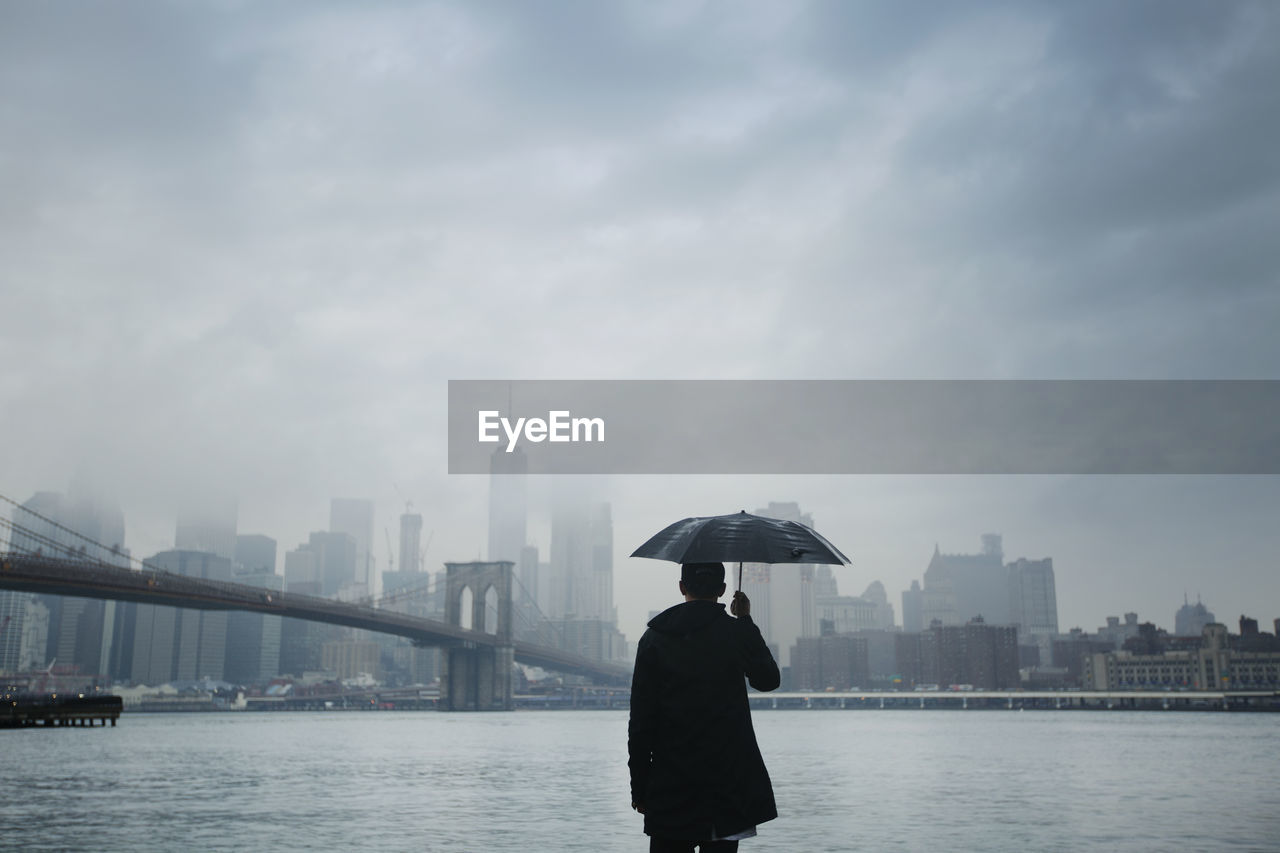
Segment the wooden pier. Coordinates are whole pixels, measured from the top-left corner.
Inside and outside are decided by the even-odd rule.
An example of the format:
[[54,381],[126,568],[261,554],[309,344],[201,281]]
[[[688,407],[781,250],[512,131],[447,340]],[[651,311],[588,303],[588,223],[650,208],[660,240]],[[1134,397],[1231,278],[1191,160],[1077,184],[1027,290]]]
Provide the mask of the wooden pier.
[[25,695],[6,695],[0,702],[0,728],[19,728],[40,726],[57,727],[92,727],[99,724],[115,726],[123,707],[122,697],[111,695],[88,696],[83,694],[63,694]]

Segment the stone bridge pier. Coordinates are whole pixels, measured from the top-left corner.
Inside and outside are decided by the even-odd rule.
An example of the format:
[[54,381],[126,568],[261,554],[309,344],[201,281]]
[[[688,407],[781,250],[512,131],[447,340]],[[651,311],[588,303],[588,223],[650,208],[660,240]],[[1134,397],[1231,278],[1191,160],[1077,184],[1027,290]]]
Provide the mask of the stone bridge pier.
[[445,621],[451,625],[492,634],[494,642],[465,642],[444,648],[441,686],[442,706],[446,711],[513,710],[513,690],[514,642],[512,634],[513,596],[513,563],[509,561],[446,563],[446,594]]

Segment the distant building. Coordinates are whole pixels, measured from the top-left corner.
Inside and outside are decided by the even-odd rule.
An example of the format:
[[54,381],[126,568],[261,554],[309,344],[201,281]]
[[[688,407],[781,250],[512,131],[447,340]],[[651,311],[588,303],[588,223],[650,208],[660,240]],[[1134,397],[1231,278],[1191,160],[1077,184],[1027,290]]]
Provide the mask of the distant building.
[[1039,664],[1044,666],[1053,665],[1053,640],[1058,634],[1058,617],[1053,563],[1051,558],[1037,560],[1019,559],[1007,565],[1009,597],[1010,623],[1018,628],[1020,642],[1025,645],[1036,645],[1039,650]]
[[[314,579],[319,585],[318,594],[327,597],[343,596],[349,598],[360,597],[357,593],[365,588],[357,580],[358,543],[349,533],[317,531],[311,533],[305,546],[299,546],[299,550],[309,551],[314,557],[313,565]],[[295,558],[295,568],[300,576],[308,563],[301,558]],[[296,592],[288,575],[291,552],[286,557],[286,578],[289,582],[289,590]]]
[[[892,687],[901,687],[901,674],[897,666],[896,649],[896,641],[901,632],[895,629],[877,629],[854,632],[851,636],[866,642],[870,679],[872,684],[882,684]],[[899,679],[897,683],[893,682],[896,676]]]
[[814,605],[819,624],[830,622],[833,633],[842,634],[871,630],[885,630],[893,627],[893,611],[887,600],[883,586],[879,581],[874,581],[862,596],[816,595]]
[[234,562],[243,569],[266,574],[276,574],[276,569],[278,545],[275,539],[261,534],[242,534],[236,536],[234,552]]
[[332,672],[340,679],[354,679],[362,674],[366,674],[379,681],[382,677],[381,656],[381,648],[378,643],[366,641],[338,641],[324,643],[322,649],[322,669]]
[[175,533],[175,550],[182,551],[211,553],[230,561],[235,559],[238,508],[234,500],[217,501],[207,498],[199,509],[186,509],[178,516]]
[[424,520],[420,514],[406,512],[400,516],[399,539],[399,571],[404,573],[413,574],[422,571],[422,555],[421,532]]
[[978,555],[944,554],[937,548],[924,575],[923,600],[923,622],[930,625],[935,619],[943,625],[963,625],[973,618],[982,617],[988,624],[1008,624],[1010,619],[1008,573],[1003,563],[1002,538],[995,534],[986,534],[982,536],[983,550]]
[[320,554],[310,548],[306,543],[285,554],[285,589],[290,592],[308,595],[322,595],[322,585],[320,575]]
[[924,607],[923,591],[918,581],[913,580],[910,589],[902,592],[902,608],[903,628],[904,632],[918,633],[924,630],[925,624],[923,617]]
[[874,604],[860,597],[852,596],[824,596],[814,599],[820,634],[824,625],[830,626],[828,633],[846,634],[855,631],[880,627],[877,623],[877,609]]
[[961,626],[935,625],[922,634],[922,667],[925,681],[944,687],[951,685],[971,685],[978,689],[1009,689],[1020,685],[1016,627],[991,625],[977,618]]
[[[281,617],[244,611],[231,611],[228,616],[228,629],[225,680],[241,684],[264,683],[279,674],[279,665],[282,622]],[[236,564],[233,570],[233,580],[238,583],[279,591],[283,589],[283,578],[275,573],[277,543],[274,539],[261,535],[239,535],[236,544]]]
[[354,553],[351,562],[350,574],[337,588],[329,589],[330,579],[325,577],[326,590],[325,595],[338,595],[344,586],[351,587],[345,592],[344,597],[354,599],[372,595],[375,587],[374,562],[372,549],[374,522],[374,504],[370,500],[346,498],[331,499],[329,533],[334,534],[344,534],[352,540]]
[[519,566],[522,550],[527,543],[527,480],[528,458],[518,445],[510,454],[500,447],[494,451],[490,458],[488,540],[488,561],[509,561]]
[[1115,650],[1115,644],[1109,639],[1086,634],[1077,628],[1066,635],[1061,635],[1053,640],[1052,660],[1055,666],[1065,670],[1065,682],[1071,685],[1080,686],[1084,676],[1085,662],[1095,654]]
[[[925,677],[924,652],[924,632],[903,632],[894,636],[894,651],[895,659],[894,672],[902,680],[893,686],[899,689],[911,689],[919,685],[938,682],[928,682]],[[932,674],[936,675],[936,666]]]
[[1217,622],[1214,614],[1205,607],[1198,598],[1194,605],[1190,604],[1184,597],[1184,605],[1176,612],[1174,622],[1174,635],[1182,637],[1195,636],[1201,636],[1205,626]]
[[[547,577],[544,613],[551,620],[574,619],[594,620],[616,624],[616,610],[613,603],[612,520],[610,503],[590,500],[587,496],[566,490],[553,498],[551,525],[551,551]],[[522,559],[522,548],[512,562]]]
[[[131,675],[133,681],[154,686],[176,680],[224,679],[227,641],[228,611],[200,610],[138,603],[134,623]],[[232,561],[212,553],[172,550],[157,554],[146,561],[148,565],[183,576],[228,582],[232,580]]]
[[1132,612],[1124,613],[1124,622],[1121,624],[1119,617],[1111,616],[1106,617],[1106,625],[1098,628],[1095,635],[1099,640],[1111,643],[1112,649],[1119,649],[1123,647],[1126,641],[1139,636],[1140,630],[1137,613]]
[[[815,584],[818,567],[812,564],[778,564],[749,563],[744,566],[743,590],[752,600],[752,618],[760,629],[767,643],[775,646],[782,652],[777,664],[784,668],[790,665],[790,653],[798,638],[816,637],[820,633]],[[801,511],[799,504],[792,502],[770,502],[766,507],[756,510],[754,514],[765,517],[797,522],[814,529],[812,515]]]
[[566,651],[604,662],[626,662],[630,656],[625,636],[618,631],[615,624],[604,620],[592,619],[566,619],[552,622],[553,636],[559,637],[559,647]]
[[[91,676],[107,673],[118,602],[87,598],[0,591],[0,670],[18,670],[21,663],[35,662],[39,669],[54,661],[73,672]],[[73,490],[69,497],[57,492],[39,492],[13,511],[9,549],[22,553],[36,553],[65,559],[99,561],[118,566],[129,566],[129,552],[124,547],[124,518],[119,508]],[[38,628],[28,630],[27,615],[39,620]],[[35,646],[38,635],[43,635],[43,646]],[[41,608],[30,608],[32,601],[39,601]]]
[[861,638],[833,634],[819,637],[799,638],[791,650],[790,659],[790,688],[797,690],[823,691],[828,690],[844,691],[853,688],[866,688],[870,681],[867,640]]

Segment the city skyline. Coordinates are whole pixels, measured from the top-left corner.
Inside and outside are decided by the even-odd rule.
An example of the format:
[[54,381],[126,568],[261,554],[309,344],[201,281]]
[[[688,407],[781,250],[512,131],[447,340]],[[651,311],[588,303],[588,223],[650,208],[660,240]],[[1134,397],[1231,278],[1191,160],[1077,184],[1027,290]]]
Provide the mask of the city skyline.
[[[1176,613],[1181,605],[1175,603],[1175,596],[1182,596],[1188,599],[1207,600],[1204,606],[1219,614],[1219,618],[1231,623],[1237,615],[1247,615],[1269,624],[1276,615],[1265,610],[1265,604],[1255,598],[1245,603],[1239,614],[1231,615],[1232,610],[1223,606],[1222,600],[1206,576],[1206,582],[1191,590],[1170,590],[1168,595],[1151,593],[1143,604],[1136,604],[1098,599],[1089,600],[1089,612],[1095,616],[1073,620],[1062,615],[1061,603],[1058,607],[1059,633],[1066,634],[1071,628],[1080,628],[1088,634],[1104,626],[1109,617],[1117,617],[1124,613],[1136,612],[1142,622],[1151,622],[1173,633]],[[939,552],[945,557],[979,552],[993,534],[976,533],[969,536],[969,546],[960,543],[954,548],[949,541],[945,549],[936,539],[930,560],[921,562],[914,575],[899,587],[883,577],[864,573],[856,559],[851,567],[829,566],[829,571],[842,596],[856,596],[871,583],[880,582],[885,586],[896,626],[903,627],[905,614],[899,606],[904,592],[914,580],[926,580],[926,573],[932,561],[936,561]],[[632,644],[639,637],[650,613],[661,610],[675,601],[663,596],[659,579],[657,594],[643,599],[621,601],[615,596],[614,606],[618,614],[618,629]],[[661,564],[652,561],[627,559],[629,545],[614,542],[614,559],[621,559],[623,570],[641,573],[641,578],[652,583],[655,575],[670,574],[672,587],[678,572],[673,563],[664,569]],[[323,526],[310,532],[293,548],[287,547],[287,539],[266,535],[281,542],[274,573],[285,583],[287,558],[316,548],[315,536],[333,537]],[[153,552],[129,547],[128,520],[127,515],[117,524],[125,534],[126,548],[137,560],[151,559],[145,555],[157,556],[180,549],[175,544],[182,535],[192,535],[190,522],[175,522],[169,541]],[[119,508],[108,505],[95,507],[81,498],[68,499],[60,493],[50,490],[37,491],[30,501],[38,503],[42,501],[53,507],[61,503],[86,507],[79,512],[119,512]],[[1049,558],[1057,568],[1058,599],[1062,598],[1063,587],[1068,586],[1068,599],[1079,599],[1078,590],[1070,590],[1070,582],[1064,585],[1060,559],[1048,554],[1038,554],[1032,557],[1018,556],[1001,552],[1000,567]],[[374,567],[380,582],[386,563],[386,556],[379,557],[374,553]],[[237,530],[245,530],[235,517],[231,517],[223,525],[229,528],[234,538]],[[437,568],[429,559],[423,567],[424,572],[434,575],[443,569],[444,559]],[[616,586],[619,579],[625,580],[620,586],[626,587],[625,577],[615,568],[613,573]],[[542,507],[543,514],[547,515],[546,536],[550,537],[549,507]],[[797,612],[790,619],[799,627],[805,618]],[[786,503],[769,502],[770,506],[789,511]],[[994,534],[996,549],[1002,548],[1002,536]],[[817,616],[811,614],[809,629],[816,629]],[[334,581],[329,594],[337,593],[339,581]],[[241,532],[239,539],[261,535]],[[776,571],[793,571],[794,567],[779,566]],[[340,570],[354,573],[354,563],[347,570]],[[804,512],[804,518],[811,520],[809,512]],[[376,513],[372,521],[379,523]],[[355,549],[353,543],[351,549],[353,559]],[[215,529],[215,541],[220,536]],[[765,511],[757,507],[756,512]],[[539,514],[535,505],[535,515]]]
[[[890,2],[514,4],[445,3],[417,5],[110,4],[67,12],[55,4],[15,4],[0,29],[0,130],[13,152],[0,161],[4,311],[0,315],[0,432],[8,449],[2,489],[17,500],[76,481],[126,510],[130,548],[142,555],[166,550],[184,500],[239,501],[239,530],[270,534],[285,553],[325,528],[333,497],[374,501],[370,554],[385,568],[384,539],[407,500],[423,515],[427,566],[486,556],[488,477],[447,475],[447,381],[454,379],[1274,379],[1280,376],[1280,259],[1271,224],[1280,194],[1280,13],[1266,0],[1105,4],[964,2],[919,13]],[[795,501],[855,563],[834,573],[845,592],[880,579],[894,603],[935,551],[970,552],[981,533],[1002,533],[1008,557],[1054,558],[1061,626],[1091,628],[1115,610],[1166,621],[1170,602],[1201,593],[1219,615],[1280,607],[1279,477],[699,477],[612,477],[613,583],[622,630],[634,640],[648,611],[678,600],[673,567],[624,556],[675,519]],[[542,509],[530,514],[527,540],[549,556],[551,518]],[[529,506],[546,506],[547,481],[528,479]],[[683,424],[678,409],[652,416]]]

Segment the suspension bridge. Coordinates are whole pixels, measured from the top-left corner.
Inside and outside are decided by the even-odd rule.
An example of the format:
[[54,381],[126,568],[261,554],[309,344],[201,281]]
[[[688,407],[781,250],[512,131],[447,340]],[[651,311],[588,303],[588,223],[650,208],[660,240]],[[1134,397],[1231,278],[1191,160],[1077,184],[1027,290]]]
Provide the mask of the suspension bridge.
[[[431,590],[429,583],[376,599],[350,602],[174,573],[131,558],[38,515],[41,526],[0,519],[0,528],[7,528],[8,548],[0,551],[0,589],[133,602],[203,610],[238,610],[324,623],[404,637],[420,647],[441,647],[443,659],[442,696],[449,709],[512,708],[511,669],[516,661],[559,673],[583,676],[599,684],[622,685],[630,683],[631,667],[596,659],[561,647],[555,628],[540,617],[527,592],[514,580],[511,562],[446,563],[444,590]],[[444,594],[443,620],[402,612],[397,607],[407,599],[437,598]]]

